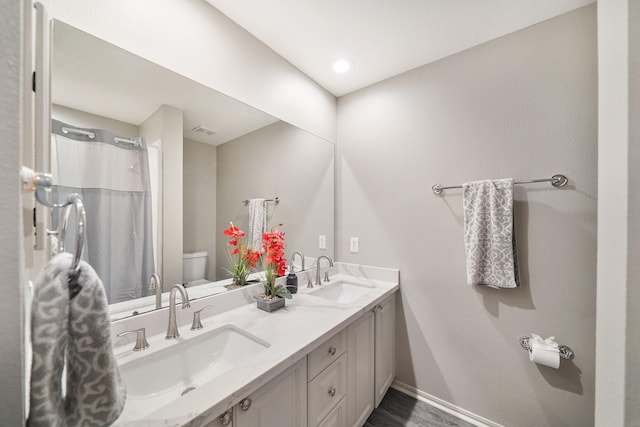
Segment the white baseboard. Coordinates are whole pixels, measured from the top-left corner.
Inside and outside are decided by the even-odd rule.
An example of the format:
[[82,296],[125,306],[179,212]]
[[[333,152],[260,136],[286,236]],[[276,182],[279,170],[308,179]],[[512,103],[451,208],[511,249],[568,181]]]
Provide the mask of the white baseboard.
[[460,419],[470,423],[478,427],[504,427],[499,424],[466,410],[432,395],[403,383],[395,379],[391,386],[391,387],[403,393],[413,397],[450,414],[455,416]]

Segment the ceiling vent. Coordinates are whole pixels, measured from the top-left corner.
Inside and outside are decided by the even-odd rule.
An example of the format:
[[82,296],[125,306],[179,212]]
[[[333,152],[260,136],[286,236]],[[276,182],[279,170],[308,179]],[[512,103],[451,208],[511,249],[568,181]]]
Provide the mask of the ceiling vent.
[[201,126],[197,126],[193,128],[192,131],[201,133],[205,134],[209,136],[213,135],[217,132],[215,131]]

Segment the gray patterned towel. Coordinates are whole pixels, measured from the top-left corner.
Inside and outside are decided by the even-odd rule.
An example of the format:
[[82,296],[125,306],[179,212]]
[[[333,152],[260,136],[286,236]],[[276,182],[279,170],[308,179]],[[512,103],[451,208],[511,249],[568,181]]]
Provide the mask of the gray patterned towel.
[[464,230],[464,238],[466,254],[467,276],[468,285],[484,285],[496,288],[514,288],[519,286],[519,278],[513,216],[513,179],[477,181],[463,184]]
[[262,234],[267,232],[267,219],[268,214],[266,202],[264,198],[249,199],[249,240],[248,247],[254,251],[258,251],[262,250]]
[[[109,426],[119,417],[125,402],[125,391],[118,367],[112,351],[110,325],[107,300],[102,283],[89,263],[81,262],[78,273],[70,271],[72,255],[65,253],[56,256],[48,263],[40,274],[35,284],[32,311],[32,332],[31,337],[33,354],[31,378],[29,426]],[[62,395],[63,370],[66,361],[66,396]],[[70,288],[76,288],[78,293],[70,300]]]

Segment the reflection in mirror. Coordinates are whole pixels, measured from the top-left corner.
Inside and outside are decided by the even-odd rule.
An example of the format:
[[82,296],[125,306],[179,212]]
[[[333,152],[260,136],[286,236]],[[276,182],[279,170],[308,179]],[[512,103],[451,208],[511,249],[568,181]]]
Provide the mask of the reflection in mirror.
[[[136,254],[137,257],[151,257],[154,271],[162,277],[164,290],[176,283],[188,283],[190,296],[194,298],[226,291],[228,283],[227,238],[222,234],[231,222],[248,232],[249,210],[245,200],[278,197],[280,202],[266,205],[268,227],[279,225],[286,233],[286,256],[300,250],[309,259],[324,254],[333,256],[333,202],[334,150],[333,144],[126,51],[59,21],[54,21],[52,56],[52,118],[77,129],[98,129],[125,139],[141,138],[147,149],[151,214],[149,219],[152,238],[151,254]],[[138,280],[128,276],[117,280],[131,280],[127,286],[141,291],[119,293],[110,298],[112,320],[156,308],[156,293],[144,279],[146,272]],[[94,235],[87,235],[87,241],[110,242],[113,230],[120,226],[106,224],[99,218],[112,216],[100,206],[92,206],[98,214],[88,218],[87,223],[96,222]],[[107,158],[83,162],[83,166],[90,171],[113,166],[102,164]],[[62,159],[56,150],[56,163],[67,170],[74,161]],[[106,183],[73,183],[79,187],[104,188]],[[105,282],[111,276],[111,271],[100,275]],[[114,170],[106,175],[112,179],[119,178]],[[320,248],[321,235],[326,243],[326,248]],[[76,151],[74,158],[77,166],[80,158]],[[76,146],[82,142],[72,138]]]
[[[144,141],[139,138],[125,138],[106,130],[81,128],[53,119],[52,123],[51,154],[51,171],[54,178],[52,196],[54,200],[67,200],[73,194],[78,194],[83,200],[88,220],[85,226],[86,236],[91,236],[91,240],[85,239],[83,257],[90,262],[102,280],[109,303],[116,303],[146,296],[148,280],[155,272],[152,226],[153,222],[148,150]],[[58,229],[57,217],[54,213],[52,220],[53,229]],[[66,236],[65,247],[71,247],[72,236]],[[75,217],[69,221],[75,223]]]

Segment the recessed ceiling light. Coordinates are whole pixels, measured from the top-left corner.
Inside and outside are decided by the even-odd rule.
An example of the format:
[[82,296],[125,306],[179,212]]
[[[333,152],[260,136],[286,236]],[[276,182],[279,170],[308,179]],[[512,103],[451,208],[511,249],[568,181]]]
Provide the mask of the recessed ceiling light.
[[347,72],[354,66],[354,62],[351,59],[347,58],[339,58],[334,61],[333,66],[333,70],[338,73],[343,73]]

